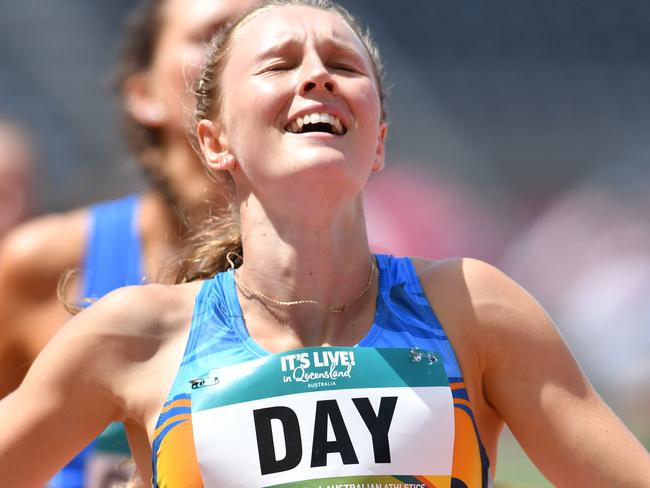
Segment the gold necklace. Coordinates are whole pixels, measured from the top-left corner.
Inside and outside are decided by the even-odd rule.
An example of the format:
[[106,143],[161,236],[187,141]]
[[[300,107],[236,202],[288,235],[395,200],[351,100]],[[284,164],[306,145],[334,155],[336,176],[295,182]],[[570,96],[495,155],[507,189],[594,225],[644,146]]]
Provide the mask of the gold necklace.
[[[239,280],[236,270],[234,273],[234,280],[236,285],[241,291],[257,297],[261,298],[270,303],[280,306],[288,307],[296,305],[307,304],[324,305],[321,301],[310,299],[306,299],[286,301],[278,300],[268,296],[265,294],[248,286]],[[367,284],[358,294],[347,300],[344,304],[339,306],[327,305],[328,311],[336,314],[341,313],[348,309],[351,305],[365,295],[370,288],[373,282],[375,271],[375,264],[374,259],[371,262],[371,268]],[[233,264],[228,258],[229,263]]]

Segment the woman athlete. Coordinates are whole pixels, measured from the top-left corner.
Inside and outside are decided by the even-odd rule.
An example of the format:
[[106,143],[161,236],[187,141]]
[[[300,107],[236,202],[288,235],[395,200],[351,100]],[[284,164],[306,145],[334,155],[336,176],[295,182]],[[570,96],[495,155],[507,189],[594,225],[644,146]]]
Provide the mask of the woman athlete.
[[435,261],[370,254],[360,194],[371,172],[383,168],[386,131],[379,59],[371,41],[341,9],[322,0],[269,1],[217,36],[197,90],[198,141],[208,169],[230,175],[239,226],[225,221],[205,231],[185,269],[185,280],[214,274],[213,278],[170,286],[153,284],[116,290],[67,323],[36,360],[21,387],[0,403],[3,435],[0,439],[0,478],[10,486],[37,486],[110,422],[123,420],[141,477],[160,487],[233,486],[419,486],[478,487],[491,485],[499,433],[506,422],[534,462],[554,485],[650,487],[650,456],[593,390],[546,314],[527,293],[490,265],[470,259]]

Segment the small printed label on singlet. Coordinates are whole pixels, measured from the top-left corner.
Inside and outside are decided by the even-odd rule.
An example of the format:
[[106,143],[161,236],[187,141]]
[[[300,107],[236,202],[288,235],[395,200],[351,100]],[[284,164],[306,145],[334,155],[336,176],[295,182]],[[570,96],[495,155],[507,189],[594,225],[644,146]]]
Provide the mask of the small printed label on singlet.
[[205,487],[376,488],[403,488],[450,487],[454,439],[454,415],[452,395],[442,363],[435,354],[415,354],[409,349],[390,349],[324,347],[300,349],[272,355],[237,365],[213,370],[206,377],[192,381],[192,417],[194,442]]

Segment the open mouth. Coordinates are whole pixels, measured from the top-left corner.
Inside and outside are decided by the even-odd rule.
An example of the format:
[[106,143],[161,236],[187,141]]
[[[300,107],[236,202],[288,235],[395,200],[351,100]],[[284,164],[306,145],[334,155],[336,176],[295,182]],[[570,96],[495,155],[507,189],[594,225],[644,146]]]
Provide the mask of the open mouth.
[[327,113],[311,113],[298,118],[287,125],[285,129],[287,132],[295,134],[300,134],[316,132],[321,132],[336,135],[344,135],[347,131],[347,130],[338,117]]

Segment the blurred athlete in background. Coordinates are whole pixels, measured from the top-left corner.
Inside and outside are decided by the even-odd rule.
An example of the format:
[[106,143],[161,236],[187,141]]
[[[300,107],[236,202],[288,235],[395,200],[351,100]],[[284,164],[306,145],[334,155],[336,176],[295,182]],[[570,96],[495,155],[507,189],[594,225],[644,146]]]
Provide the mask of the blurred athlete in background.
[[[125,135],[133,152],[149,179],[150,187],[140,194],[36,219],[17,228],[6,237],[0,248],[0,396],[4,396],[17,387],[38,353],[69,317],[59,301],[57,285],[62,274],[71,269],[81,270],[67,287],[78,297],[98,298],[120,286],[159,280],[161,268],[176,254],[186,229],[227,202],[218,185],[209,180],[197,155],[186,139],[185,112],[192,112],[193,96],[190,90],[204,54],[204,45],[215,29],[253,4],[254,0],[143,0],[129,18],[117,71],[116,83],[123,107]],[[128,449],[123,435],[102,437],[96,443],[97,449],[109,451],[104,456],[81,456],[51,482],[50,487],[105,486],[126,476],[116,471],[115,466],[127,459]],[[88,467],[84,475],[84,462]]]
[[35,151],[34,144],[25,128],[12,121],[0,118],[0,239],[4,236],[10,229],[28,217],[31,211],[31,200],[32,180],[34,168]]

